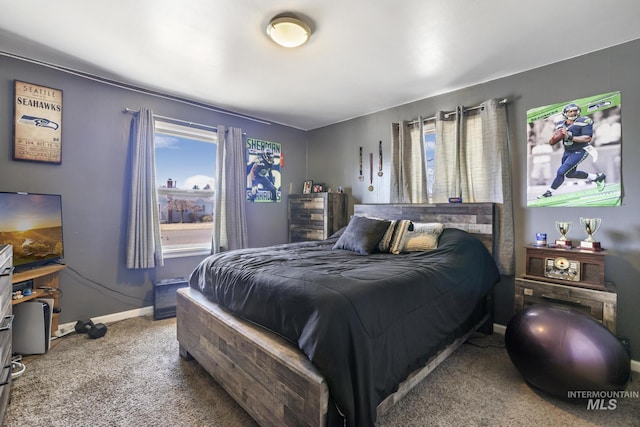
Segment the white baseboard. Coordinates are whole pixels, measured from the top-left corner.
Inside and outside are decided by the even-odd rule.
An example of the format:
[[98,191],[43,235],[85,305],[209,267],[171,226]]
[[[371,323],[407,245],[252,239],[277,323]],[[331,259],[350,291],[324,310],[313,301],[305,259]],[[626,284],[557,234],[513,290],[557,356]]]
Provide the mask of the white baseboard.
[[[494,329],[494,333],[504,335],[506,330],[506,326],[505,325],[497,324],[494,323],[493,327]],[[631,370],[636,373],[640,374],[640,361],[632,360],[631,361]]]
[[[144,316],[153,314],[153,305],[141,308],[95,317],[90,319],[95,323],[103,323],[107,324],[131,318]],[[71,323],[60,324],[54,334],[56,337],[61,337],[75,331],[75,326],[76,322],[69,322]]]
[[[153,314],[153,306],[148,306],[139,309],[135,309],[117,313],[91,318],[94,323],[110,323],[135,317],[139,317]],[[61,337],[75,330],[75,322],[60,324],[57,331],[55,332],[55,336]],[[507,327],[504,325],[494,323],[493,327],[494,333],[504,335]],[[640,361],[631,360],[631,370],[640,374]]]

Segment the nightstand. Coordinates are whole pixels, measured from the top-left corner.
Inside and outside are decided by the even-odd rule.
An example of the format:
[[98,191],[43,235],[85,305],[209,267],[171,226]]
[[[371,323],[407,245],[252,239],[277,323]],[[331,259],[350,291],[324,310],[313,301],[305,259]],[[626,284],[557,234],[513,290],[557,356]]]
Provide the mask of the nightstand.
[[533,304],[557,304],[588,315],[603,324],[614,334],[616,330],[616,316],[617,296],[614,284],[605,282],[604,275],[606,250],[588,250],[577,248],[571,248],[540,246],[529,245],[525,247],[526,253],[526,271],[524,277],[515,279],[515,313]]

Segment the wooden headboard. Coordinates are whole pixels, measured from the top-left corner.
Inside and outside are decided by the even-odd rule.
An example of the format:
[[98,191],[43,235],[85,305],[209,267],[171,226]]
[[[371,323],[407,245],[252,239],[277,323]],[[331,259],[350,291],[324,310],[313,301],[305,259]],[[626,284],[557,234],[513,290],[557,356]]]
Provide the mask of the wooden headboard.
[[495,222],[494,203],[444,203],[440,204],[354,204],[354,215],[390,219],[406,219],[417,222],[438,222],[443,223],[445,227],[461,229],[475,235],[482,241],[489,250],[493,253]]

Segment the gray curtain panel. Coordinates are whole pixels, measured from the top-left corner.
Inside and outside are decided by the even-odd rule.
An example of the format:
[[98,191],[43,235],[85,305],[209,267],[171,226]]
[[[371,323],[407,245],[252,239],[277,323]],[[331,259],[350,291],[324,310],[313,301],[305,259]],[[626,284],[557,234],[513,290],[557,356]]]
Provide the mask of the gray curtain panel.
[[496,151],[487,153],[491,160],[491,173],[495,173],[493,184],[486,186],[489,188],[487,197],[495,199],[497,208],[498,228],[498,245],[494,250],[498,252],[496,258],[501,274],[511,276],[515,274],[515,249],[512,176],[509,133],[508,104],[502,105],[495,98],[484,102],[480,113],[482,120],[482,141],[493,141],[492,147],[488,149]]
[[244,248],[248,246],[248,235],[246,221],[246,176],[245,147],[241,128],[227,128],[221,125],[217,127],[218,139],[216,166],[216,182],[214,212],[214,228],[212,244],[212,253],[217,253],[221,251]]
[[459,113],[457,108],[456,111],[451,113],[439,112],[436,116],[436,148],[434,172],[435,178],[433,194],[433,201],[436,203],[448,203],[449,197],[460,197],[462,193],[460,186],[460,171],[459,150],[461,135],[460,123],[456,120]]
[[502,275],[515,275],[514,236],[511,163],[509,152],[509,141],[507,107],[492,99],[481,104],[478,112],[466,113],[463,107],[458,107],[454,113],[441,113],[437,115],[436,126],[436,149],[434,203],[447,203],[449,198],[462,196],[463,202],[493,202],[497,205],[498,231],[495,257]]
[[392,123],[391,132],[391,172],[390,176],[391,190],[390,199],[391,203],[424,203],[428,202],[427,193],[426,169],[424,155],[422,118],[412,124],[405,121],[398,123]]
[[132,171],[127,233],[127,245],[126,256],[128,269],[145,269],[163,265],[163,261],[155,170],[154,122],[153,112],[149,109],[141,107],[139,112],[133,116],[130,140]]

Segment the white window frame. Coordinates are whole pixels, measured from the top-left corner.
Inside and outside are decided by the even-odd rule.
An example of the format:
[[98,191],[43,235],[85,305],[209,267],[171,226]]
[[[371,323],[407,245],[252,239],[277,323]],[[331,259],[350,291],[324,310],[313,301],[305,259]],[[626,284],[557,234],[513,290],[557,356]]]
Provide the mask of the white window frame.
[[[212,143],[217,145],[217,133],[209,129],[205,129],[193,124],[188,125],[179,123],[168,122],[163,119],[156,119],[154,122],[154,132],[166,135],[199,140],[205,142]],[[201,244],[165,245],[163,238],[162,245],[163,257],[166,259],[193,256],[209,255],[211,251],[212,240],[207,244]],[[198,189],[186,189],[162,187],[156,187],[158,196],[174,196],[191,198],[193,197],[214,198],[215,194],[213,189],[208,190]],[[213,222],[203,224],[210,224],[213,233]]]

